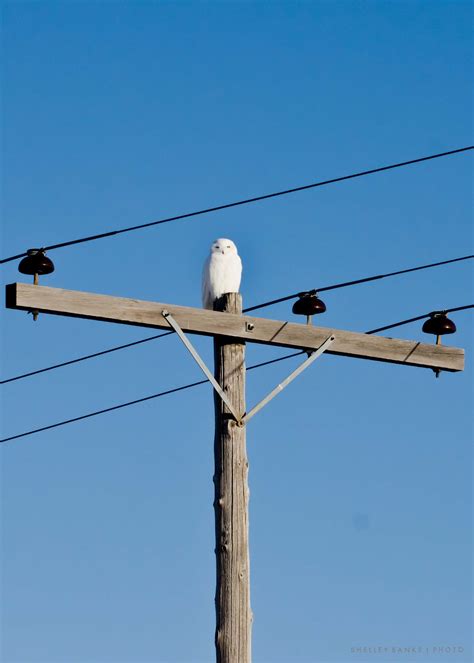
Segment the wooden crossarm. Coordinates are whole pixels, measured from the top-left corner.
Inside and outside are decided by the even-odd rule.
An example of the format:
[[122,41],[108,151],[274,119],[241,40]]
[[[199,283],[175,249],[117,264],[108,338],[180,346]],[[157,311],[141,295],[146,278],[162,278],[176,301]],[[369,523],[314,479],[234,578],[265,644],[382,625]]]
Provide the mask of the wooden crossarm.
[[197,308],[133,299],[19,283],[6,285],[6,308],[26,310],[35,310],[46,313],[161,329],[170,329],[162,314],[163,309],[168,310],[184,332],[210,336],[226,336],[242,341],[299,349],[316,350],[328,336],[335,334],[336,340],[327,354],[339,355],[448,371],[461,371],[464,367],[464,350],[456,347],[424,343],[340,330],[234,314],[217,312]]

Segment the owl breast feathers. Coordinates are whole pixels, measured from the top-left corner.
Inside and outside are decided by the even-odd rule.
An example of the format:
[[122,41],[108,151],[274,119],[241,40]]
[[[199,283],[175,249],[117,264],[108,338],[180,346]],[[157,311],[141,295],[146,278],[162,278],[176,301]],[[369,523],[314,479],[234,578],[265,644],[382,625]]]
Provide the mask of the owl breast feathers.
[[202,299],[203,307],[207,309],[213,309],[214,301],[224,294],[232,292],[238,292],[240,286],[242,270],[242,263],[235,244],[230,239],[220,238],[213,242],[211,246],[210,253],[204,264],[202,280]]

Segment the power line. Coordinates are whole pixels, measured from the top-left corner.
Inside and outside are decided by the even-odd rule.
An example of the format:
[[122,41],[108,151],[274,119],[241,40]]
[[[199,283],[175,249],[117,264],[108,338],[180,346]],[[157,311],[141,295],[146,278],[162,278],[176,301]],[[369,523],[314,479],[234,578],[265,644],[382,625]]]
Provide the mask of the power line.
[[[192,388],[210,382],[206,379],[174,388],[124,403],[76,417],[25,432],[5,438],[0,439],[0,443],[2,443],[41,432],[62,426],[82,420],[110,412],[154,399],[174,393]],[[251,370],[272,364],[303,354],[303,350],[298,352],[293,353],[271,360],[256,364],[247,368],[247,370]]]
[[[327,286],[312,290],[293,294],[261,304],[244,309],[243,312],[245,313],[295,298],[304,294],[313,294],[321,292],[367,282],[416,271],[457,262],[473,258],[474,255],[469,255],[448,260],[391,272]],[[170,331],[133,342],[118,346],[57,364],[9,378],[0,381],[0,385],[23,379],[69,365],[77,363],[93,358],[154,340],[175,332]],[[427,316],[422,316],[420,319]]]
[[443,309],[438,311],[434,311],[415,317],[381,327],[370,330],[365,334],[372,334],[390,329],[431,317],[433,315],[439,313],[447,313],[469,309],[474,308],[474,304],[469,304],[471,305],[467,305],[448,309]]
[[[406,166],[460,153],[474,149],[473,145],[418,158],[380,167],[309,184],[237,201],[207,208],[129,227],[84,237],[43,247],[43,250],[47,251],[105,238],[179,220],[265,200],[335,183]],[[28,254],[24,252],[0,260],[0,265],[23,257]]]
[[322,292],[368,282],[382,279],[402,274],[431,268],[452,263],[466,260],[474,258],[474,254],[438,262],[410,268],[363,278],[322,287],[311,290],[292,294],[244,309],[243,312],[248,312],[293,299],[306,294],[314,294]]
[[77,363],[107,354],[151,341],[169,335],[174,334],[174,331],[170,331],[148,337],[140,340],[117,346],[101,351],[70,360],[33,371],[15,376],[7,379],[0,380],[0,384],[4,384],[22,379],[46,372],[69,365]]
[[[174,393],[192,388],[205,383],[209,381],[205,379],[199,381],[171,389],[138,399],[90,413],[52,424],[2,439],[0,439],[0,443],[2,443],[48,430],[123,408]],[[434,311],[412,318],[408,319],[365,332],[367,334],[372,334],[381,331],[400,326],[429,317],[435,313],[446,313],[464,310],[474,308],[474,304]],[[302,350],[278,358],[255,364],[246,369],[251,370],[277,363],[303,354],[307,351]]]

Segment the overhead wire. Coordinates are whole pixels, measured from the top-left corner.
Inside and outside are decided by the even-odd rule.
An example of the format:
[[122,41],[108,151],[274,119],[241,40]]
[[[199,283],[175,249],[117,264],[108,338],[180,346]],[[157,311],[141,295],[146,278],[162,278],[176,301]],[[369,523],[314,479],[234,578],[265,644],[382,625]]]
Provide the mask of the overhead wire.
[[[184,385],[144,397],[113,406],[82,415],[15,435],[0,439],[0,443],[4,443],[9,441],[38,433],[89,418],[141,403],[174,393],[192,388],[209,382],[208,378]],[[303,354],[305,351],[299,351],[281,357],[256,364],[247,368],[247,370],[251,370],[272,364]]]
[[[329,179],[253,197],[210,207],[149,222],[79,238],[42,247],[43,251],[48,251],[97,240],[154,226],[236,207],[319,187],[398,168],[435,159],[465,152],[474,149],[473,145],[464,147],[400,162]],[[28,252],[23,252],[0,260],[1,265],[26,256]]]
[[317,288],[307,291],[303,291],[272,300],[253,306],[243,309],[245,313],[294,299],[309,294],[316,294],[322,292],[364,283],[383,279],[394,276],[449,264],[474,258],[474,254],[442,261],[382,274],[362,278]]
[[117,346],[101,351],[56,364],[40,369],[21,374],[7,379],[0,380],[0,385],[23,379],[73,364],[101,356],[154,340],[173,334],[174,334],[174,331],[170,331],[151,336],[140,340]]
[[439,310],[429,312],[422,315],[407,319],[391,324],[376,328],[364,333],[368,334],[373,334],[397,327],[411,323],[417,321],[428,318],[434,315],[438,314],[442,314],[474,308],[474,304],[471,304],[458,307]]

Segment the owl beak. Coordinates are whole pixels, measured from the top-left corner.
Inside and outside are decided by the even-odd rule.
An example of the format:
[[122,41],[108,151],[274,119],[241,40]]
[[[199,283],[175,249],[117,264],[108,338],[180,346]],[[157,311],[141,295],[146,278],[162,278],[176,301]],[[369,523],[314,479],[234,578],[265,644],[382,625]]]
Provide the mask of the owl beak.
[[221,250],[221,253],[223,254],[226,252],[223,250]]

